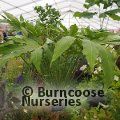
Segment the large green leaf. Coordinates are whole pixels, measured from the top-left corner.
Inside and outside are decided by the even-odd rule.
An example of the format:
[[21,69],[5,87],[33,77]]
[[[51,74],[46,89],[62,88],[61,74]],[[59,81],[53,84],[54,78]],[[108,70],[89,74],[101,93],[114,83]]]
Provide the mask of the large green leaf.
[[115,14],[108,14],[108,16],[114,20],[120,21],[120,16],[119,16]]
[[33,63],[39,73],[41,70],[41,66],[40,68],[41,64],[42,58],[43,49],[40,47],[38,48],[34,51],[31,53],[31,62]]
[[113,56],[106,48],[99,44],[95,42],[88,40],[84,40],[82,41],[83,47],[83,52],[85,56],[86,54],[86,57],[90,66],[93,71],[94,67],[95,63],[96,65],[96,59],[99,55],[101,57],[102,61],[101,65],[102,63],[102,65],[104,77],[103,76],[104,80],[103,78],[105,84],[104,84],[106,88],[110,87],[111,84],[113,80],[114,74],[114,69],[115,61],[113,60]]
[[88,64],[89,64],[92,71],[94,70],[94,67],[96,63],[96,59],[98,56],[99,51],[96,45],[96,43],[89,40],[84,39],[82,42],[83,48],[83,54],[86,55],[87,61],[88,59]]
[[120,42],[120,35],[115,34],[111,35],[113,34],[109,35],[105,38],[106,43],[107,42]]
[[2,68],[6,63],[6,62],[15,56],[14,53],[10,53],[12,54],[5,55],[4,57],[0,57],[0,68]]
[[13,20],[15,20],[19,22],[17,18],[11,14],[6,12],[4,12],[4,13],[8,19]]
[[110,86],[113,80],[114,76],[114,70],[115,62],[111,53],[106,49],[102,46],[99,46],[99,50],[100,52],[99,53],[101,54],[99,54],[102,60],[102,65],[104,76],[104,82],[105,84],[104,83],[105,88],[111,87]]
[[115,9],[104,12],[106,13],[113,14],[120,13],[120,9],[118,8],[119,9]]
[[64,37],[58,41],[55,45],[55,49],[54,52],[51,63],[53,62],[61,56],[65,51],[69,49],[72,44],[74,43],[75,39],[76,38],[69,36],[65,36],[67,37]]
[[26,29],[23,27],[21,27],[22,34],[27,37],[28,37],[28,33]]
[[26,23],[25,29],[31,34],[35,36],[37,35],[36,29],[34,25],[33,24],[28,22],[27,20]]
[[2,57],[0,57],[0,69],[3,65],[4,67],[4,65],[8,60],[9,62],[9,59],[20,56],[22,54],[33,51],[34,50],[39,47],[39,44],[33,40],[29,39],[23,41],[25,41],[25,44],[13,44],[12,42],[12,45],[9,41],[7,44],[7,42],[0,46],[0,55],[1,53]]
[[5,12],[4,11],[5,16],[4,17],[7,21],[9,23],[13,26],[18,29],[20,28],[20,23],[18,19],[16,17],[9,13]]
[[[14,46],[14,48],[8,49],[4,48],[4,51],[0,52],[5,54],[2,54],[2,57],[0,59],[0,68],[4,66],[6,63],[6,62],[15,57],[17,57],[24,53],[28,53],[26,52],[31,51],[34,49],[32,48],[31,47],[26,45],[27,46]],[[5,51],[5,49],[6,49],[6,50]]]
[[9,13],[5,12],[4,11],[5,16],[4,17],[10,25],[12,25],[16,30],[21,31],[22,31],[22,33],[26,36],[28,36],[28,33],[30,33],[30,35],[35,35],[33,36],[37,35],[37,34],[36,30],[35,25],[34,25],[28,21],[25,21],[23,17],[21,16],[20,15],[20,20],[16,18],[16,17]]
[[118,8],[119,9],[110,10],[100,14],[99,16],[100,18],[104,18],[108,16],[114,20],[120,21],[120,16],[116,14],[119,13],[120,13],[120,9]]
[[92,13],[94,12],[83,11],[85,12],[76,12],[74,13],[74,17],[76,17],[83,18],[81,17],[85,18],[89,18],[87,19],[93,18],[93,17],[96,13],[97,12]]

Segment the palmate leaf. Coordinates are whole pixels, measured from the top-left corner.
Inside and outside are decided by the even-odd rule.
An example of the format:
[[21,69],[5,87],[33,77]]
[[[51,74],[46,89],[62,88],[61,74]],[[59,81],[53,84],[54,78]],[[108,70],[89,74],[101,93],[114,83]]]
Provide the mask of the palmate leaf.
[[[24,48],[21,46],[17,46],[17,49],[13,48],[15,49],[10,51],[5,52],[6,54],[1,57],[0,60],[0,68],[2,68],[6,63],[6,62],[15,57],[17,57],[21,55],[23,53],[27,51],[23,50]],[[7,50],[8,50],[8,49],[7,48]],[[19,49],[21,50],[18,50]]]
[[10,51],[6,54],[0,58],[0,68],[4,66],[6,63],[6,62],[15,57],[18,57],[22,54],[33,51],[35,48],[31,48],[30,46],[23,46],[25,47],[21,46],[17,46],[17,48],[13,50],[12,49],[10,53]]
[[41,71],[40,64],[41,66],[42,57],[43,49],[40,47],[38,48],[34,51],[31,53],[31,61],[36,68],[39,73]]
[[96,45],[96,43],[89,40],[84,39],[82,42],[83,48],[83,54],[86,55],[87,61],[88,59],[88,63],[90,66],[92,72],[94,69],[94,67],[96,63],[96,59],[98,56],[99,51]]
[[0,53],[2,56],[0,58],[0,68],[4,66],[6,62],[10,60],[12,58],[20,56],[22,54],[33,51],[40,46],[39,45],[38,43],[34,41],[29,39],[30,40],[26,40],[25,45],[19,44],[7,44],[6,42],[6,46],[0,46]]
[[75,39],[76,38],[69,36],[65,36],[67,37],[64,37],[58,41],[55,45],[54,53],[52,59],[51,64],[53,62],[61,56],[65,51],[69,49],[72,44],[74,43]]

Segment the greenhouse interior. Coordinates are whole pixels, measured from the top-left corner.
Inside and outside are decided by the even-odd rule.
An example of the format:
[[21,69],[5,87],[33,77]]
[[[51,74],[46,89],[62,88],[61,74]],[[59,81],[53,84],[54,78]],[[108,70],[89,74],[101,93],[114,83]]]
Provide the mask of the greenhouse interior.
[[120,120],[120,0],[22,0],[0,0],[0,120]]

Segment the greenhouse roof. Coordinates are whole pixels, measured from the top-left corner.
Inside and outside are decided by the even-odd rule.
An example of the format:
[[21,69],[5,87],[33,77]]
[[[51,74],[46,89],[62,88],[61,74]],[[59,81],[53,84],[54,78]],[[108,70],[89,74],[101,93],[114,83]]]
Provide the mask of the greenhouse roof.
[[[63,24],[67,27],[68,27],[73,24],[76,24],[80,26],[81,27],[90,26],[92,28],[96,29],[100,28],[100,20],[97,15],[95,16],[93,17],[95,18],[90,19],[80,18],[82,19],[74,18],[73,16],[74,12],[79,11],[83,11],[86,9],[83,6],[85,0],[0,0],[0,14],[2,15],[4,10],[5,11],[8,12],[18,17],[22,14],[24,18],[29,20],[32,21],[33,21],[38,18],[36,17],[38,16],[34,11],[34,7],[38,5],[45,6],[46,4],[47,3],[55,8],[60,11]],[[110,18],[106,18],[104,23],[104,27],[108,29],[120,29],[120,22],[111,20]],[[99,11],[100,9],[95,6],[91,8],[90,11]],[[114,5],[111,9],[118,7]]]

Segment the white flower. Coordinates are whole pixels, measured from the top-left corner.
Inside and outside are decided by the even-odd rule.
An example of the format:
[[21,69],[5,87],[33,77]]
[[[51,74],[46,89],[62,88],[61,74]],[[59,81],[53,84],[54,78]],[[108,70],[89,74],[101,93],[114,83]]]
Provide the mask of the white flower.
[[115,47],[113,45],[109,45],[110,49],[111,48]]
[[99,61],[101,63],[102,60],[101,57],[97,57],[97,61]]
[[84,118],[86,120],[87,118],[85,115]]
[[14,53],[12,50],[11,54]]
[[113,48],[109,51],[112,53],[116,50]]
[[87,65],[82,65],[84,66],[80,67],[80,70],[84,71],[87,67]]
[[21,65],[17,66],[20,68],[23,68],[23,66]]
[[115,81],[119,81],[119,77],[115,75],[114,78]]
[[27,113],[28,111],[25,109],[23,109],[23,112]]
[[96,70],[92,73],[97,74],[98,74],[98,71]]
[[109,45],[110,44],[106,44],[105,47],[107,48]]
[[102,70],[101,66],[97,67],[99,68],[96,68],[100,73]]
[[4,43],[4,41],[0,41],[0,43]]
[[103,103],[99,102],[99,105],[103,107],[104,108],[108,108],[110,106],[108,105],[104,105]]

